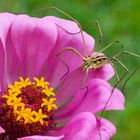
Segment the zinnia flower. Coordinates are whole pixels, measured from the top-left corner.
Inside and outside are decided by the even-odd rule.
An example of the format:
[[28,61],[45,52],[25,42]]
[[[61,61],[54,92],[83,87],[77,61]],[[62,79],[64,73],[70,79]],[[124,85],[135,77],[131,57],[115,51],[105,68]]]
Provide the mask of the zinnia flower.
[[[70,68],[70,74],[67,75],[61,83],[60,80],[66,70],[65,66],[55,55],[64,48],[68,46],[74,47],[82,53],[83,51],[82,39],[80,34],[70,35],[56,25],[55,20],[65,26],[69,31],[69,29],[75,32],[79,29],[75,23],[70,21],[60,19],[53,17],[37,18],[33,18],[26,15],[15,15],[8,13],[1,13],[0,16],[0,63],[1,67],[0,72],[0,139],[16,140],[14,139],[23,140],[56,140],[60,139],[69,140],[92,140],[90,139],[98,140],[101,138],[105,140],[109,139],[115,132],[115,128],[112,123],[104,119],[101,119],[95,115],[98,112],[103,111],[105,105],[111,93],[112,97],[106,107],[106,110],[111,110],[124,109],[124,98],[122,94],[118,89],[115,89],[112,95],[112,87],[105,81],[112,77],[114,73],[113,69],[107,63],[104,67],[89,75],[88,83],[87,85],[88,89],[81,90],[80,87],[82,78],[84,74],[80,66],[82,61],[76,57],[74,53],[67,52],[61,56],[68,64]],[[87,51],[90,52],[94,45],[94,40],[88,35],[84,33],[87,46]]]

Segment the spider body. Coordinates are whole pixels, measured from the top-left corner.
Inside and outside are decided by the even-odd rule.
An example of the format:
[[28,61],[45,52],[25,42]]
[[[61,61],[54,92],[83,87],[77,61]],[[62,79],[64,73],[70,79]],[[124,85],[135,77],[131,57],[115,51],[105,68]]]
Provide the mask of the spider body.
[[97,70],[95,69],[100,68],[106,64],[110,63],[110,62],[109,58],[104,55],[99,55],[101,56],[88,56],[83,58],[83,62],[82,67],[84,72],[85,71],[87,74],[89,70]]

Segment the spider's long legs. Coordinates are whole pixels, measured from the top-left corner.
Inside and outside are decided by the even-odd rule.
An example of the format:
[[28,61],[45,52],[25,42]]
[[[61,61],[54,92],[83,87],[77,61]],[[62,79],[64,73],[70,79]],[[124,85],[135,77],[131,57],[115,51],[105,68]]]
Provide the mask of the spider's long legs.
[[119,45],[120,49],[121,48],[125,47],[118,41],[116,40],[114,41],[113,41],[110,43],[105,47],[99,51],[97,52],[101,53],[107,49],[111,47],[112,47],[113,44],[115,44]]
[[[99,33],[99,39],[97,44],[95,44],[95,46],[92,50],[90,53],[90,55],[92,55],[94,51],[94,48],[95,48],[99,47],[102,42],[103,38],[103,36],[100,25],[98,21],[99,20],[97,20],[93,22],[92,20],[92,25],[94,22],[97,26]],[[57,26],[66,32],[70,34],[78,34],[82,31],[81,30],[78,32],[70,32],[65,29],[59,25],[57,24],[56,23]],[[89,26],[91,25],[91,23],[84,28],[82,29],[85,29]],[[88,54],[84,55],[87,56],[87,55]],[[82,36],[82,38],[83,38],[83,37]]]
[[63,49],[58,53],[55,55],[60,55],[64,52],[67,51],[71,51],[75,53],[77,55],[82,59],[83,59],[82,54],[81,56],[80,52],[75,49],[71,47],[67,47]]
[[56,55],[57,58],[66,66],[67,70],[65,73],[60,79],[61,80],[68,74],[70,70],[69,71],[69,67],[66,63],[66,62],[63,61],[59,56],[60,55]]
[[[99,40],[97,42],[99,43],[95,44],[95,48],[98,47],[99,47],[103,40],[103,36],[101,28],[99,23],[97,19],[96,21],[93,21],[82,29],[84,30],[90,26],[91,26],[91,24],[95,23],[97,26],[99,33]],[[57,24],[56,23],[57,26],[66,32],[70,34],[78,34],[82,31],[81,30],[77,32],[70,32],[65,29],[59,25]],[[90,54],[91,56],[93,54],[94,48],[93,49]]]
[[68,64],[67,66],[66,62],[63,61],[59,56],[66,51],[71,51],[75,53],[77,55],[82,59],[83,59],[83,58],[79,52],[75,49],[71,47],[66,47],[68,48],[64,48],[63,50],[56,54],[56,57],[66,66],[67,70],[67,72],[59,79],[61,80],[68,74],[70,70]]
[[115,61],[122,66],[122,67],[125,71],[125,72],[118,82],[113,86],[113,88],[117,87],[118,84],[124,79],[128,72],[128,70],[126,66],[118,59],[114,57],[110,58]]
[[[91,23],[93,24],[94,22],[97,26],[97,27],[99,34],[99,38],[97,42],[97,44],[95,44],[95,48],[99,47],[101,44],[103,40],[103,34],[98,20],[94,21],[93,20],[87,27],[91,25]],[[91,55],[92,55],[94,51],[94,47],[90,54]]]
[[112,57],[117,57],[123,54],[131,55],[136,57],[140,58],[140,55],[138,55],[134,53],[126,51],[121,51],[123,52],[118,53]]
[[112,66],[115,73],[116,79],[118,82],[120,79],[118,73],[115,67],[114,68],[114,64],[110,61],[110,63]]
[[110,59],[115,61],[122,66],[125,71],[125,72],[121,78],[120,78],[118,82],[117,80],[117,82],[113,87],[111,91],[111,93],[106,103],[105,104],[105,105],[99,119],[99,132],[100,140],[102,140],[100,129],[100,128],[102,117],[107,106],[110,100],[113,95],[113,93],[116,87],[124,78],[127,74],[128,72],[128,70],[121,61],[114,57],[113,57]]
[[88,77],[89,72],[88,71],[86,72],[81,85],[81,89],[83,89],[85,84]]
[[123,86],[122,89],[123,94],[126,86],[126,85],[130,79],[131,77],[132,79],[132,77],[137,71],[140,67],[139,65],[131,74],[125,81]]
[[84,48],[84,55],[87,56],[87,50],[86,43],[84,37],[83,31],[81,27],[81,26],[78,21],[71,16],[65,12],[59,9],[54,6],[51,6],[46,8],[47,9],[51,9],[61,13],[69,18],[74,21],[77,25],[79,27],[82,39]]

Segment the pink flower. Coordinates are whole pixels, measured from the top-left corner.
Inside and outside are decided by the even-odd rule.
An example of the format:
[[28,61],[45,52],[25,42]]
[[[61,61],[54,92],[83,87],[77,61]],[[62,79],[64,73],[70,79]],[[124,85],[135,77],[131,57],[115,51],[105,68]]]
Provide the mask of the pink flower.
[[[1,67],[0,72],[0,131],[0,138],[2,139],[6,138],[12,140],[18,139],[19,140],[36,140],[40,139],[56,140],[62,139],[69,140],[92,140],[90,139],[99,140],[101,136],[101,139],[106,140],[115,134],[115,128],[113,124],[102,118],[99,126],[99,119],[95,114],[98,112],[103,111],[105,105],[111,93],[112,96],[105,110],[120,110],[124,109],[124,97],[121,92],[117,89],[115,89],[112,95],[112,87],[105,81],[112,77],[114,73],[112,67],[108,64],[101,68],[89,74],[88,91],[85,89],[81,91],[80,86],[84,74],[81,68],[81,60],[73,53],[68,51],[61,56],[70,67],[70,71],[60,85],[60,79],[67,70],[65,66],[55,55],[64,48],[69,46],[77,49],[83,55],[83,50],[82,39],[80,34],[71,35],[66,32],[57,26],[56,23],[61,25],[71,32],[76,32],[80,30],[75,23],[70,21],[60,19],[53,17],[37,18],[33,18],[26,15],[15,15],[7,13],[1,13],[0,16],[0,63]],[[86,51],[90,52],[94,45],[94,40],[88,35],[84,33],[85,38],[88,50]],[[96,79],[92,78],[96,77]]]

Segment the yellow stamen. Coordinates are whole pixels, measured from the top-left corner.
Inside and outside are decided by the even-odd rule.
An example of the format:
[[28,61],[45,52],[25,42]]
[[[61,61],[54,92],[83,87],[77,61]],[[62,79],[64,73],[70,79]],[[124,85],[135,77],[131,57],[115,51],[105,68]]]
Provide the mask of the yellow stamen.
[[54,103],[54,100],[55,102],[56,98],[51,98],[48,100],[43,98],[42,100],[43,102],[41,105],[41,107],[46,106],[48,111],[48,112],[54,109],[57,109],[57,107]]
[[46,89],[42,90],[43,94],[44,92],[46,96],[47,94],[48,97],[53,96],[55,96],[55,93],[51,92],[53,91],[53,88],[47,89],[49,88],[44,88]]
[[39,81],[39,79],[35,77],[34,80],[36,81],[36,85],[39,87],[45,88],[48,87],[49,83],[44,81],[44,77],[42,77]]
[[19,112],[19,110],[15,110],[14,113],[16,113],[18,115],[17,120],[17,121],[21,119],[22,118],[24,118],[25,123],[24,121],[25,124],[31,122],[32,118],[32,113],[30,108],[26,108],[22,107],[20,110]]
[[43,114],[42,111],[42,109],[39,109],[38,113],[36,115],[36,120],[39,121],[43,126],[43,119],[48,118],[48,116]]

